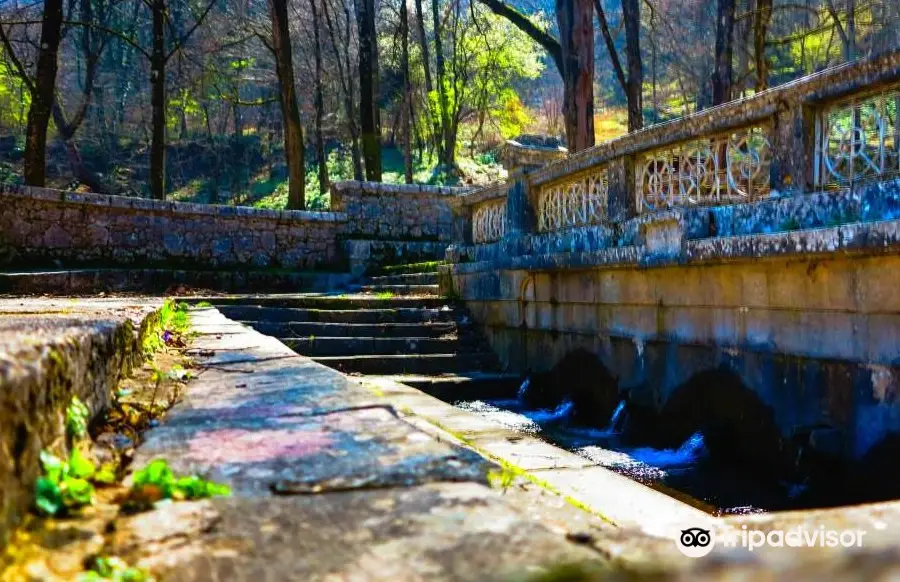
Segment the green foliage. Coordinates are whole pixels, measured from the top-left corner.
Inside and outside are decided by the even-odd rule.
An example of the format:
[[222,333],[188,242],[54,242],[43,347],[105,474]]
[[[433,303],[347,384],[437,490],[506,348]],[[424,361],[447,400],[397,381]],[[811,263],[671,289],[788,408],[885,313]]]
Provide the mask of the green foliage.
[[503,490],[505,492],[515,481],[519,474],[506,465],[497,470],[490,470],[487,474],[487,479],[491,487]]
[[42,451],[40,458],[44,473],[35,483],[35,505],[39,513],[49,516],[67,515],[74,510],[92,503],[94,489],[89,480],[95,475],[95,466],[75,447],[67,463],[47,451]]
[[164,459],[157,459],[152,461],[144,468],[134,474],[132,487],[129,493],[125,506],[128,511],[142,511],[150,508],[154,503],[164,500],[190,500],[230,495],[230,488],[226,485],[208,481],[196,476],[177,477]]
[[65,424],[67,436],[71,443],[87,436],[90,411],[78,396],[73,396],[66,410],[66,417]]
[[386,266],[382,267],[379,271],[385,274],[405,274],[426,273],[436,271],[439,266],[445,264],[443,261],[428,261],[425,262]]
[[99,556],[94,559],[90,570],[80,575],[78,579],[79,582],[154,582],[154,579],[145,571],[136,567],[129,566],[125,561],[118,557],[114,556]]
[[167,345],[183,345],[183,339],[189,332],[191,326],[190,322],[189,305],[185,303],[167,299],[157,313],[156,321],[147,331],[142,344],[142,350],[147,356],[162,349]]

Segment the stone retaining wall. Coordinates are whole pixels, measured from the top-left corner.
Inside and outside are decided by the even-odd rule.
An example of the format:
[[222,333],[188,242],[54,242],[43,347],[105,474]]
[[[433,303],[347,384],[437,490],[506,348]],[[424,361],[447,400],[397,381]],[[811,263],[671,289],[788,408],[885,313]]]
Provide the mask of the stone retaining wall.
[[40,266],[88,264],[146,266],[154,265],[221,268],[254,266],[296,269],[335,268],[344,266],[338,237],[346,227],[347,215],[331,212],[281,211],[160,201],[114,196],[65,192],[50,189],[18,186],[0,186],[0,265]]
[[347,214],[347,234],[348,238],[365,239],[415,241],[451,241],[452,214],[448,201],[454,196],[467,192],[469,189],[418,185],[400,185],[353,181],[333,183],[331,190],[331,206],[333,211]]

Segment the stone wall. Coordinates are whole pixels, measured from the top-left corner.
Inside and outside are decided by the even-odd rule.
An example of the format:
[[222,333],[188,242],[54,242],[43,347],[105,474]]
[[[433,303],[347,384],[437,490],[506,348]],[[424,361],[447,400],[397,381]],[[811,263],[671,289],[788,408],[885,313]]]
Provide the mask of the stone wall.
[[453,196],[467,192],[469,189],[418,185],[399,185],[352,181],[333,183],[331,190],[331,206],[333,211],[347,214],[347,237],[353,239],[412,241],[451,241],[452,216],[449,201]]
[[30,267],[58,265],[146,266],[226,268],[246,267],[302,269],[343,267],[343,261],[339,238],[347,223],[347,215],[330,212],[281,211],[148,200],[135,198],[66,192],[42,188],[2,186],[0,190],[0,265]]

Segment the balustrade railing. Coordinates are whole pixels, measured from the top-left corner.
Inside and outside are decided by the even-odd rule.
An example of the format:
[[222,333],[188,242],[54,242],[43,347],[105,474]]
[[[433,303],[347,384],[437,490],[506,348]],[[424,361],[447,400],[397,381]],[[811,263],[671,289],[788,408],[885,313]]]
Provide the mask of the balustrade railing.
[[768,196],[770,191],[769,172],[771,158],[769,128],[764,126],[748,128],[722,135],[695,140],[651,152],[642,157],[639,165],[638,212],[652,211],[681,206],[713,205],[753,201]]
[[510,180],[456,198],[454,207],[457,242],[483,244],[533,233],[549,233],[629,220],[635,216],[671,208],[745,203],[768,199],[776,190],[779,196],[792,196],[818,190],[850,187],[862,181],[900,176],[900,49],[816,73],[742,99],[628,134],[540,167],[511,172]]
[[506,197],[502,198],[491,200],[476,205],[472,211],[472,239],[475,244],[479,244],[497,241],[503,238],[505,232],[506,214]]
[[539,232],[553,231],[602,223],[607,218],[607,198],[609,185],[606,167],[596,169],[590,172],[570,177],[565,180],[541,186],[537,198],[537,227]]
[[900,174],[900,84],[873,94],[857,96],[828,105],[821,110],[816,121],[816,157],[814,182],[818,187],[828,189],[845,187],[864,180]]

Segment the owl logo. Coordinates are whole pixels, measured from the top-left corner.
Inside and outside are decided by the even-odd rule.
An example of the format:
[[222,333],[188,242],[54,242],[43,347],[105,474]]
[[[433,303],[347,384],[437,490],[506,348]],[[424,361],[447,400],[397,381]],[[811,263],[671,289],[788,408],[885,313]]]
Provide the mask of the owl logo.
[[714,546],[714,537],[712,531],[698,527],[692,527],[682,530],[676,537],[676,545],[681,553],[688,557],[697,558],[708,555],[712,550]]

